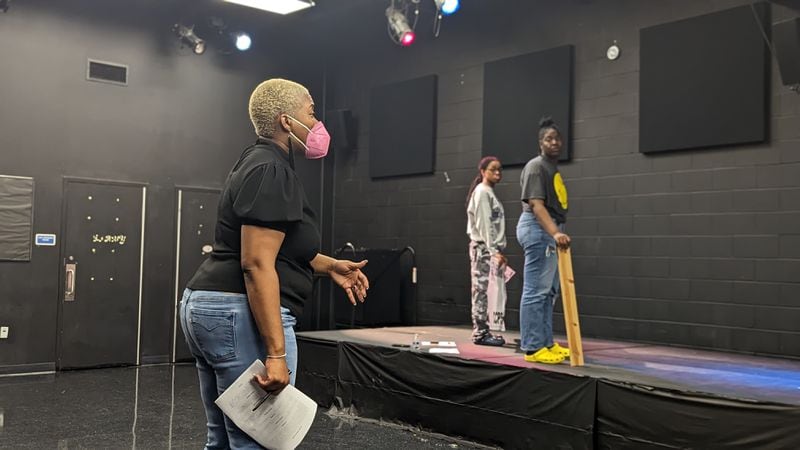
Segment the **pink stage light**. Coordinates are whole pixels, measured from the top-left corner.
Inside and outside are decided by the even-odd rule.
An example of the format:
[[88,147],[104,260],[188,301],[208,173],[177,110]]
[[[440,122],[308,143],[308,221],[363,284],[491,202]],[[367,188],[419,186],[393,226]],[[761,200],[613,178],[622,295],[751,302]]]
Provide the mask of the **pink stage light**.
[[414,42],[415,38],[415,36],[414,32],[410,31],[409,32],[405,32],[402,37],[400,43],[404,46],[409,46]]

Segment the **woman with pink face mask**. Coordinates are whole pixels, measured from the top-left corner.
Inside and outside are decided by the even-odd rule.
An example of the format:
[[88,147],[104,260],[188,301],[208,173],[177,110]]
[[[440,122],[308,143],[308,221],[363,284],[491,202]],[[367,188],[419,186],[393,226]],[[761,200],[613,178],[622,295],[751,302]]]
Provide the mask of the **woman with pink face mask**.
[[351,302],[364,301],[369,282],[361,270],[366,263],[334,259],[319,253],[320,239],[317,216],[310,205],[294,169],[294,157],[299,153],[310,159],[319,159],[327,154],[330,138],[322,122],[316,119],[312,97],[303,85],[283,79],[269,79],[255,88],[249,101],[249,112],[257,137],[256,142],[244,150],[227,177],[219,203],[213,251],[189,282],[180,305],[181,324],[187,342],[196,361],[208,428],[207,448],[261,448],[226,418],[213,401],[256,359],[264,359],[266,373],[255,376],[255,380],[266,392],[276,392],[295,380],[297,363],[297,348],[293,326],[312,292],[313,274],[327,275],[346,292]]

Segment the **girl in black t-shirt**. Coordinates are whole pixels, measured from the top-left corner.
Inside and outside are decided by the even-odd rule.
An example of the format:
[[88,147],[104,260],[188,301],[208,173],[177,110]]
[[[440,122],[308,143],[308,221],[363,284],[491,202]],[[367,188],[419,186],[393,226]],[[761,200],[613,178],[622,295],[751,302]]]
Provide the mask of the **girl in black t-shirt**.
[[569,356],[569,351],[553,340],[552,324],[553,304],[559,293],[557,246],[569,246],[570,237],[562,231],[568,208],[567,191],[557,167],[558,160],[562,146],[562,136],[554,122],[548,118],[541,121],[539,132],[539,155],[526,164],[521,175],[521,197],[523,209],[517,227],[517,238],[524,251],[524,277],[520,308],[520,348],[525,352],[524,359],[529,362],[557,364]]

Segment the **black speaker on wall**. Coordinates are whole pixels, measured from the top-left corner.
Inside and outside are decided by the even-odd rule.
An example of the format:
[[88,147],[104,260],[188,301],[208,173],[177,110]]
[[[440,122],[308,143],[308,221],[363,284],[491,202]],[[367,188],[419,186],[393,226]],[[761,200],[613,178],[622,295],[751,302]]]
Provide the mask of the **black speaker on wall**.
[[349,302],[343,290],[335,287],[333,304],[336,328],[370,327],[400,325],[416,325],[416,301],[415,258],[413,249],[408,247],[401,249],[360,249],[352,251],[335,252],[335,256],[359,261],[365,259],[370,262],[362,270],[369,280],[370,288],[367,301],[354,307]]
[[787,86],[796,86],[800,85],[800,18],[794,18],[789,20],[784,21],[773,24],[772,34],[774,47],[781,77],[783,84]]
[[340,109],[327,111],[326,116],[326,126],[331,136],[331,142],[334,149],[347,151],[356,148],[356,143],[357,131],[356,123],[351,111],[348,109]]

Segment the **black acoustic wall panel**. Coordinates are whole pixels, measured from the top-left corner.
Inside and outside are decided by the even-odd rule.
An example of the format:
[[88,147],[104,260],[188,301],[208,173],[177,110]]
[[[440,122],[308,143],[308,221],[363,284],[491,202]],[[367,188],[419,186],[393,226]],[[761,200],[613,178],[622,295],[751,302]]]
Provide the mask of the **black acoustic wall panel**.
[[765,40],[760,25],[770,24],[768,4],[759,3],[647,28],[640,30],[641,51],[640,64],[640,151],[645,153],[746,143],[763,142],[767,135],[769,63]]
[[787,86],[795,86],[800,85],[800,18],[796,17],[795,18],[783,21],[773,24],[773,43],[781,77],[783,84]]
[[538,121],[545,116],[552,117],[562,132],[563,144],[561,160],[569,160],[571,156],[571,126],[573,95],[573,46],[569,45],[486,63],[484,67],[483,155],[495,155],[507,166],[523,164],[539,153],[538,138]]
[[434,172],[435,156],[437,90],[437,75],[429,75],[424,77],[377,87],[372,90],[370,106],[369,150],[370,174],[372,178],[419,174],[428,174]]

